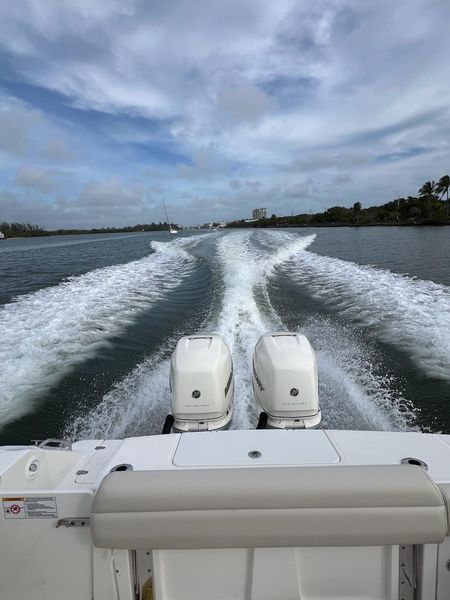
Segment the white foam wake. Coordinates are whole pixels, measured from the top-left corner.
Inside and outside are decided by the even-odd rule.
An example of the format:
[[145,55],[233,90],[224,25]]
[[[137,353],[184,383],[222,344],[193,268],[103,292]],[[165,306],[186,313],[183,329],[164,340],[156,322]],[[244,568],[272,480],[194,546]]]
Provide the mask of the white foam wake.
[[[217,268],[222,284],[215,291],[219,307],[205,325],[204,332],[216,332],[224,337],[233,355],[235,381],[234,428],[253,428],[256,422],[256,410],[251,383],[251,359],[254,347],[260,335],[268,331],[287,328],[271,305],[267,287],[269,281],[279,268],[302,255],[315,239],[315,235],[303,236],[272,232],[241,231],[229,233],[217,239],[217,254],[212,263]],[[324,426],[342,428],[391,430],[408,428],[407,419],[399,409],[400,396],[392,391],[390,377],[376,371],[373,349],[367,346],[349,330],[345,331],[326,320],[303,321],[300,306],[296,306],[302,330],[310,339],[317,351],[320,377],[320,395],[324,410]],[[73,438],[96,438],[157,433],[169,408],[168,374],[170,366],[166,356],[173,348],[177,340],[173,339],[161,346],[160,351],[136,367],[134,371],[112,389],[90,413],[77,419],[68,433]]]
[[[279,325],[279,320],[264,297],[264,303],[269,308],[262,314],[255,298],[256,289],[264,295],[265,291],[266,275],[274,266],[310,244],[315,237],[310,236],[297,239],[289,247],[274,251],[259,251],[252,242],[255,232],[237,232],[214,238],[217,244],[217,257],[213,261],[214,266],[218,265],[223,281],[222,297],[218,314],[205,324],[205,332],[215,331],[225,338],[233,354],[235,381],[235,410],[233,426],[242,428],[254,426],[255,417],[251,388],[250,370],[251,356],[255,343],[262,333]],[[71,438],[95,438],[158,433],[170,406],[168,385],[169,361],[165,358],[169,345],[172,350],[178,340],[174,339],[160,347],[160,351],[137,366],[134,371],[112,389],[92,411],[76,419],[66,433]]]
[[[232,351],[236,383],[233,427],[242,428],[254,427],[256,421],[255,406],[251,382],[251,359],[254,347],[261,334],[278,329],[285,330],[285,325],[270,303],[267,287],[269,279],[285,264],[306,251],[313,242],[316,236],[287,235],[276,232],[247,232],[228,235],[218,242],[218,256],[223,274],[224,288],[222,306],[217,322],[217,332],[223,336]],[[320,395],[325,414],[324,425],[328,427],[383,430],[404,429],[408,427],[408,416],[400,410],[401,395],[391,390],[389,376],[375,372],[373,356],[373,349],[366,346],[349,331],[344,331],[326,320],[304,322],[301,306],[293,307],[302,322],[301,331],[309,337],[317,352],[320,376]]]
[[[169,387],[168,382],[169,360],[164,357],[165,353],[162,347],[158,352],[142,362],[128,375],[114,386],[102,399],[100,403],[86,414],[77,416],[64,433],[64,437],[70,439],[115,439],[130,436],[155,434],[160,433],[164,419],[169,411]],[[173,345],[177,344],[174,339]]]
[[298,254],[284,269],[294,280],[312,290],[314,295],[351,320],[357,322],[370,329],[380,340],[396,346],[405,351],[422,371],[430,376],[450,381],[450,288],[430,281],[416,279],[406,275],[397,274],[371,266],[365,266],[335,258],[318,255],[308,250]]
[[25,414],[30,408],[32,400],[50,388],[75,365],[91,357],[113,337],[119,334],[140,313],[181,283],[194,266],[195,259],[185,250],[186,246],[198,243],[203,236],[176,240],[170,243],[151,242],[155,252],[142,259],[128,263],[95,270],[80,276],[73,277],[54,287],[43,289],[31,294],[20,297],[0,310],[0,365],[0,425],[4,424]]
[[323,420],[321,425],[325,428],[342,429],[408,430],[414,426],[415,416],[411,406],[404,398],[399,386],[399,382],[390,374],[385,372],[381,366],[382,358],[373,341],[365,339],[353,326],[335,323],[329,318],[315,316],[309,319],[302,325],[301,330],[311,342],[316,352],[319,369],[319,389]]
[[[298,236],[282,247],[264,247],[265,233],[248,231],[229,234],[218,241],[218,257],[221,267],[224,286],[222,307],[214,328],[226,341],[232,352],[235,378],[235,397],[233,426],[240,428],[253,427],[255,420],[255,409],[251,381],[251,360],[254,347],[260,336],[265,332],[283,327],[281,321],[271,305],[267,293],[267,278],[276,266],[287,260],[298,252],[308,247],[314,240],[315,236]],[[258,249],[254,242],[262,242],[264,249]]]

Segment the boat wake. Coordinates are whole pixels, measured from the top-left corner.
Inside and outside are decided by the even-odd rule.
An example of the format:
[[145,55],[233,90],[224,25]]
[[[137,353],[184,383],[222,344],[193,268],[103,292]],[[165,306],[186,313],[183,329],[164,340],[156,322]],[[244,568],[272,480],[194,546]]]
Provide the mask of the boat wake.
[[[314,297],[342,315],[349,321],[355,322],[368,329],[378,339],[397,347],[406,353],[426,376],[450,381],[450,287],[369,266],[361,265],[308,251],[299,253],[284,266],[283,273],[313,293]],[[291,234],[281,235],[276,237],[286,243]]]
[[[261,334],[272,330],[286,330],[286,325],[272,305],[268,288],[272,278],[285,269],[293,276],[295,265],[310,253],[308,249],[316,235],[305,236],[286,234],[267,235],[269,232],[239,231],[216,237],[216,254],[211,263],[216,272],[215,302],[204,324],[203,332],[216,333],[223,337],[232,352],[235,378],[235,394],[233,428],[254,428],[257,418],[251,382],[251,359],[254,347]],[[317,352],[320,377],[320,395],[323,408],[324,426],[331,428],[357,429],[404,430],[409,428],[412,417],[391,376],[380,371],[378,358],[373,347],[361,339],[354,330],[333,324],[328,318],[300,319],[298,328],[309,337]],[[165,341],[158,352],[136,367],[134,371],[114,387],[91,412],[75,420],[69,431],[72,438],[102,438],[159,433],[164,419],[170,408],[168,384],[169,362],[167,358],[176,343],[176,339]],[[301,317],[303,308],[296,305],[296,310]]]
[[65,438],[76,440],[83,439],[114,439],[139,435],[147,435],[161,432],[162,424],[169,409],[169,391],[168,386],[169,360],[167,356],[168,350],[174,347],[177,340],[171,340],[157,352],[142,362],[128,375],[114,386],[102,399],[99,404],[85,414],[77,416],[67,427],[64,433]]
[[171,290],[180,285],[195,267],[195,258],[186,251],[188,247],[199,243],[204,236],[185,238],[170,243],[152,242],[153,253],[142,259],[128,263],[95,270],[80,276],[72,277],[57,286],[48,288],[20,297],[0,310],[0,365],[0,422],[1,426],[27,413],[32,407],[33,400],[53,386],[76,365],[92,357],[113,338],[123,332],[140,313],[165,297]]
[[[297,239],[291,245],[270,256],[265,252],[258,251],[252,243],[252,232],[239,232],[217,237],[217,263],[222,286],[217,291],[220,297],[219,310],[205,322],[204,332],[217,332],[224,338],[232,351],[235,379],[235,398],[233,427],[240,428],[253,427],[256,417],[251,388],[250,364],[253,348],[262,332],[282,326],[273,309],[265,314],[260,311],[257,300],[258,293],[265,295],[265,305],[268,301],[265,285],[267,272],[312,242],[313,236]],[[168,384],[169,362],[165,356],[168,349],[174,349],[177,339],[163,345],[159,353],[140,364],[131,374],[113,388],[91,412],[75,420],[67,432],[71,438],[84,438],[117,437],[160,432],[163,420],[170,408]]]
[[322,427],[333,429],[375,430],[388,431],[403,431],[415,428],[415,415],[411,405],[403,396],[400,385],[396,378],[382,367],[382,358],[374,345],[364,338],[353,326],[338,324],[327,318],[317,316],[306,320],[299,329],[308,337],[316,351],[319,368],[319,388],[322,411]]

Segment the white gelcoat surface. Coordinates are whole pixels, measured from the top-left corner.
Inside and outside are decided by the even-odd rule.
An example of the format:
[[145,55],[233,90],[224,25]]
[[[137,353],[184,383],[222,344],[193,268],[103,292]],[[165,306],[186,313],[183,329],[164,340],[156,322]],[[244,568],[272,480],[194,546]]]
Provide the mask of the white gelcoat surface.
[[[295,430],[285,430],[280,436],[278,431],[270,430],[252,430],[248,431],[231,431],[213,432],[202,435],[187,434],[182,436],[173,460],[175,466],[189,467],[198,466],[214,466],[303,465],[334,464],[339,462],[340,458],[327,437],[324,431],[302,431],[300,436]],[[261,453],[261,458],[251,458],[248,453],[255,450]]]
[[[396,464],[405,456],[420,458],[429,464],[429,473],[438,484],[450,480],[450,436],[406,433],[344,431],[253,430],[163,435],[105,441],[93,440],[74,444],[72,452],[36,449],[0,450],[0,489],[3,497],[41,495],[56,497],[59,517],[89,517],[92,495],[113,466],[120,463],[132,464],[136,470],[205,468],[266,465],[317,465],[334,464],[337,478],[341,464]],[[352,597],[382,600],[398,600],[398,547],[387,547],[216,550],[151,552],[143,550],[143,569],[141,582],[146,580],[148,566],[152,564],[156,600],[208,600],[212,598],[256,600],[272,600],[276,598],[331,599]],[[73,600],[91,600],[93,585],[96,600],[110,600],[118,589],[129,600],[133,599],[131,555],[127,550],[93,552],[88,528],[56,528],[56,519],[29,519],[9,520],[0,518],[0,537],[7,542],[0,546],[0,598],[20,600],[32,589],[36,600],[59,600],[63,588],[64,597]],[[443,600],[450,596],[450,581],[446,567],[450,537],[441,546],[425,546],[422,598],[435,598]],[[42,483],[51,487],[30,492],[24,490],[24,462],[27,453],[39,453],[44,470]],[[77,470],[89,465],[89,473],[84,482],[75,483]],[[103,443],[108,449],[108,462],[96,455],[95,446]],[[261,459],[248,458],[249,450],[260,450]],[[5,485],[6,480],[16,483],[13,488]]]
[[443,444],[441,438],[448,440],[450,436],[437,436],[430,434],[419,434],[411,432],[371,432],[369,436],[368,432],[350,431],[327,431],[327,435],[342,457],[343,464],[363,465],[376,464],[398,464],[404,457],[417,458],[425,462],[428,466],[428,473],[435,482],[450,482],[450,449]]

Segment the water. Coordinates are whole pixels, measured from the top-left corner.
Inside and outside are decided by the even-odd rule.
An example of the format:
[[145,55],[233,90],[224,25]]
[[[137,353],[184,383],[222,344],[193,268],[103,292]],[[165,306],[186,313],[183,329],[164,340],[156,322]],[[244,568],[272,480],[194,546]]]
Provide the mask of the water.
[[323,427],[349,429],[450,431],[450,228],[293,229],[289,230],[248,230],[179,234],[175,240],[166,233],[91,235],[11,240],[0,243],[0,443],[23,443],[47,437],[98,438],[159,433],[169,406],[168,373],[170,353],[181,334],[213,331],[223,336],[232,351],[236,382],[234,428],[254,427],[257,417],[252,395],[250,366],[253,347],[263,331],[291,329],[306,333],[318,353]]

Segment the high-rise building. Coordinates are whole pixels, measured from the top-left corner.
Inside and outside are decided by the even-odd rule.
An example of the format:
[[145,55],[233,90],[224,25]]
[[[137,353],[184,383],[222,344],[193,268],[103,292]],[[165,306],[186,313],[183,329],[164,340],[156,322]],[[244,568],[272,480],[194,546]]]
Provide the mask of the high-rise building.
[[258,220],[264,218],[266,218],[267,213],[267,209],[265,208],[255,208],[253,211],[253,219]]

